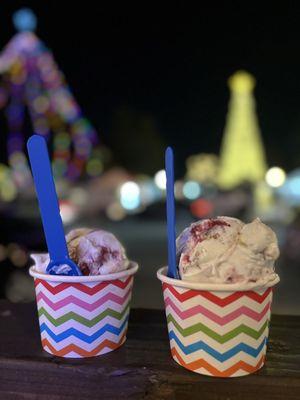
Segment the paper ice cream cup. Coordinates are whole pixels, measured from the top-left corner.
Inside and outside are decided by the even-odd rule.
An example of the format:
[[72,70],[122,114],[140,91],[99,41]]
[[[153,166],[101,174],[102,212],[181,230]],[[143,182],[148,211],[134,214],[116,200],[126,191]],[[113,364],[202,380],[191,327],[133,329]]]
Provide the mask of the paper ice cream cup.
[[101,355],[117,349],[125,342],[128,323],[131,296],[134,276],[138,269],[138,265],[132,262],[127,270],[108,275],[86,276],[62,276],[39,273],[32,266],[29,271],[30,275],[34,278],[36,298],[40,329],[42,346],[45,351],[56,356],[75,358],[91,357]]
[[168,328],[171,352],[173,359],[179,364],[185,368],[200,374],[218,377],[235,377],[247,375],[260,369],[265,364],[273,290],[273,286],[280,281],[278,276],[267,285],[258,287],[253,284],[244,285],[242,290],[238,284],[206,284],[194,283],[166,277],[167,268],[161,268],[157,273],[157,277],[161,280],[162,284]]

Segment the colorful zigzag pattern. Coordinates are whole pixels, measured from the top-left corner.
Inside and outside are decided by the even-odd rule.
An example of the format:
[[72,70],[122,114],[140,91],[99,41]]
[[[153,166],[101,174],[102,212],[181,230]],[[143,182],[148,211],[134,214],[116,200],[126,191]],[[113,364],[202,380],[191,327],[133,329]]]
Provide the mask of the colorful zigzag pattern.
[[187,369],[203,374],[224,377],[241,376],[254,372],[263,366],[265,358],[269,327],[270,313],[272,298],[272,288],[264,289],[259,291],[219,292],[198,291],[174,286],[163,282],[163,289],[172,358]]
[[115,349],[122,345],[126,339],[126,335],[129,315],[133,277],[113,281],[82,283],[59,283],[35,279],[36,296],[43,350],[55,355],[65,357],[90,357],[106,353]]

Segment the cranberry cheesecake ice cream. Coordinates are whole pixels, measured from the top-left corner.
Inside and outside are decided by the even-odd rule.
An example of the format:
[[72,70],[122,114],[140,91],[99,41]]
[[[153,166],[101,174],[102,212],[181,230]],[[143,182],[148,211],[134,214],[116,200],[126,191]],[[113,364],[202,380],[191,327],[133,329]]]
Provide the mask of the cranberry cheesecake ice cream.
[[[105,275],[119,272],[129,268],[130,263],[126,255],[125,250],[121,244],[112,233],[102,230],[96,230],[85,228],[71,230],[66,237],[69,254],[70,258],[78,265],[83,275]],[[42,254],[32,254],[31,256],[35,262],[35,269],[39,272],[46,273],[46,269],[50,261],[49,254],[46,253]],[[61,270],[57,273],[65,274],[64,269],[69,267],[62,265]]]
[[162,283],[171,353],[174,360],[183,367],[196,373],[223,378],[244,376],[259,370],[265,364],[274,287],[280,280],[274,269],[274,264],[279,255],[277,239],[273,230],[257,219],[249,223],[244,223],[238,219],[223,216],[194,222],[177,237],[177,263],[180,279],[169,277],[167,267],[161,268],[157,273],[158,278]]
[[213,219],[206,219],[192,224],[181,233],[177,239],[177,259],[180,276],[182,280],[194,282],[224,284],[240,284],[255,283],[259,285],[267,284],[278,277],[274,270],[274,263],[279,256],[279,250],[276,235],[272,229],[263,223],[257,218],[250,223],[246,224],[236,218],[224,217],[218,217]]

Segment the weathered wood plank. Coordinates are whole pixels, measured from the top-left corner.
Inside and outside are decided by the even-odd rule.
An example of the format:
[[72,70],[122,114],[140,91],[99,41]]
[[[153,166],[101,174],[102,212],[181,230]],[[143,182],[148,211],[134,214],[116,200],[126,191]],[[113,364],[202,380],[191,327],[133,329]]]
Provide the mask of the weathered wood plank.
[[14,305],[2,300],[0,308],[0,399],[135,399],[193,399],[197,398],[215,400],[241,399],[246,400],[255,398],[275,400],[283,399],[287,400],[300,399],[300,317],[273,316],[272,321],[267,366],[256,374],[241,378],[227,379],[211,378],[188,372],[171,360],[164,313],[160,311],[148,310],[132,310],[127,342],[122,348],[109,354],[91,359],[79,360],[62,359],[50,356],[41,350],[35,306],[31,304],[22,304]]

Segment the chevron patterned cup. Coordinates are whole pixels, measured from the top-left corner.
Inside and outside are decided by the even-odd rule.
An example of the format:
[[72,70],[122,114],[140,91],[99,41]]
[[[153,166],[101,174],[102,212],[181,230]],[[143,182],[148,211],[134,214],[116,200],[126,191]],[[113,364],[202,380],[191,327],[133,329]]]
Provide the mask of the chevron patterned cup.
[[158,271],[157,275],[162,284],[172,357],[178,364],[196,373],[218,377],[235,377],[247,375],[258,370],[263,366],[265,361],[270,322],[273,287],[279,280],[279,276],[267,286],[260,287],[250,284],[241,290],[237,284],[201,284],[172,279],[166,276],[167,268],[163,268]]
[[92,357],[104,354],[117,349],[125,342],[129,316],[130,304],[134,275],[138,269],[138,265],[132,262],[128,270],[108,275],[86,276],[62,276],[39,273],[31,266],[29,273],[34,279],[42,346],[45,351],[56,356],[74,358]]

